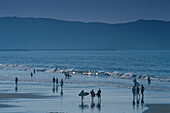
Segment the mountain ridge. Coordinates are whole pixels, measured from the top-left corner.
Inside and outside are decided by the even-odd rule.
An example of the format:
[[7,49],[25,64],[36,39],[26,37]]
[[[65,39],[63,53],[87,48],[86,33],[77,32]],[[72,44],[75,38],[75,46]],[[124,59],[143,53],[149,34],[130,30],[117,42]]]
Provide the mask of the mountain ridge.
[[49,18],[42,18],[24,17],[26,18],[20,17],[0,17],[0,49],[136,49],[149,49],[147,50],[154,49],[170,49],[170,38],[169,40],[170,34],[170,21],[150,20],[145,20],[141,19],[136,21],[125,23],[112,24],[97,22],[83,22],[58,20]]

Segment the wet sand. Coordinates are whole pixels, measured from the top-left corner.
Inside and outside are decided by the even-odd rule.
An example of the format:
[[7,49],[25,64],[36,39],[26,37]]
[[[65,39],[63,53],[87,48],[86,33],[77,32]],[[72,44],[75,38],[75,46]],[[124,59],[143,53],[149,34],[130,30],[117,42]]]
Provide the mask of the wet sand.
[[[18,85],[18,89],[19,90],[15,91],[15,84],[13,84],[13,82],[8,81],[6,82],[0,82],[0,111],[4,113],[15,113],[13,112],[22,113],[28,112],[45,113],[52,112],[73,113],[113,113],[113,109],[116,113],[133,113],[140,112],[142,113],[145,109],[142,105],[138,104],[132,105],[132,97],[131,92],[128,91],[131,89],[117,88],[109,87],[92,85],[82,84],[71,84],[65,83],[63,88],[62,90],[60,86],[58,86],[58,90],[56,86],[53,87],[52,83],[44,83],[20,82]],[[84,88],[85,92],[90,92],[93,88],[96,93],[99,88],[101,89],[102,93],[102,98],[101,103],[99,102],[98,101],[97,97],[94,98],[94,102],[91,102],[91,98],[90,95],[84,97],[83,103],[81,103],[81,98],[82,97],[78,96],[79,92]]]
[[149,109],[143,112],[144,113],[170,113],[170,104],[146,104],[148,105],[144,105],[149,108]]

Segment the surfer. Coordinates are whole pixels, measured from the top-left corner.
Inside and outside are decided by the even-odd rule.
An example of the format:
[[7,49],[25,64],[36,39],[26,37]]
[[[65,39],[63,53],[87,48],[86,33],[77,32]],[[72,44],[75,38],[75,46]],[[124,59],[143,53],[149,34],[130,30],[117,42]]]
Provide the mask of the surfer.
[[[83,95],[81,97],[81,103],[83,103]],[[82,90],[79,95],[81,94],[84,94],[84,90]]]
[[151,80],[149,76],[148,78],[148,84],[152,83],[151,82]]
[[33,73],[31,71],[31,77],[33,77]]
[[98,96],[98,102],[101,101],[101,92],[100,87],[96,95]]
[[55,78],[54,76],[52,80],[53,84],[54,86],[55,84]]
[[136,90],[134,85],[132,89],[133,97],[133,102],[135,102],[135,94]]
[[93,91],[90,91],[92,102],[93,102],[95,95],[95,93],[93,89],[91,90]]
[[61,79],[61,88],[63,88],[63,79]]
[[144,96],[144,92],[145,88],[142,84],[141,87],[141,92],[143,98]]

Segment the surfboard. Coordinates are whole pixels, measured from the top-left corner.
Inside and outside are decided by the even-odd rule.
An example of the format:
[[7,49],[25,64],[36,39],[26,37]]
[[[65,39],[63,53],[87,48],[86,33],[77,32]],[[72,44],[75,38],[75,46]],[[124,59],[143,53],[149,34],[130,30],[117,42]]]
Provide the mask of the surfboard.
[[79,93],[78,96],[86,96],[90,94],[87,92],[83,92],[85,93]]

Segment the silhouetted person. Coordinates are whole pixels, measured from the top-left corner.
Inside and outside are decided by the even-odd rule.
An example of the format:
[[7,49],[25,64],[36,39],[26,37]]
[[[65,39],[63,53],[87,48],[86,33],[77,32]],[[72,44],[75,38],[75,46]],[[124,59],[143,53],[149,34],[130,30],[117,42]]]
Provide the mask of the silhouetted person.
[[63,88],[63,83],[64,83],[62,78],[61,81],[61,88]]
[[55,84],[55,78],[54,76],[52,80],[53,84],[54,86]]
[[133,97],[133,102],[135,102],[135,97],[136,89],[134,85],[132,89]]
[[134,82],[134,86],[140,86],[140,85],[135,78],[133,81]]
[[141,85],[141,92],[143,98],[144,96],[144,91],[145,89],[143,85]]
[[31,77],[33,77],[33,73],[31,71]]
[[92,102],[93,102],[95,95],[95,93],[92,88],[92,91],[90,91]]
[[140,92],[139,94],[140,90],[138,86],[137,86],[136,90],[137,94],[137,104],[139,100]]
[[35,73],[35,68],[33,71],[34,75]]
[[151,82],[151,80],[149,76],[148,78],[148,84],[152,83]]
[[58,78],[56,78],[56,86],[58,86]]
[[68,71],[67,73],[66,71],[65,76],[67,78],[71,77],[71,76]]
[[96,95],[98,96],[98,102],[102,101],[101,100],[101,90],[99,89]]
[[16,93],[18,89],[18,88],[17,84],[18,86],[18,78],[16,76],[15,81],[15,86],[16,84],[15,89]]
[[18,78],[16,76],[15,81],[16,87],[18,83]]
[[[81,103],[83,103],[83,96],[81,96]],[[83,90],[79,93],[84,93],[84,90]]]

